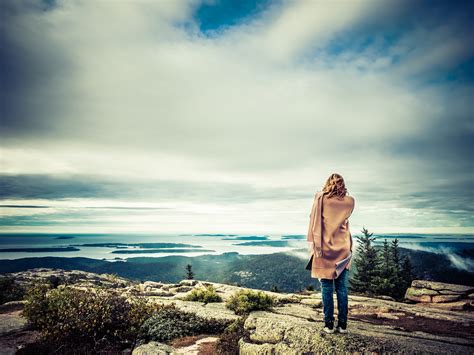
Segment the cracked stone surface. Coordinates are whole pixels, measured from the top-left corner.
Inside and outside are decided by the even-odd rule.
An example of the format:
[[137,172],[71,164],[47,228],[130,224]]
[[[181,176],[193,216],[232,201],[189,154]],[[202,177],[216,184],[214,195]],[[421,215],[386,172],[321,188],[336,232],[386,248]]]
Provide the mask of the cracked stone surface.
[[[240,354],[300,354],[306,352],[376,352],[391,351],[412,353],[419,352],[474,354],[474,314],[467,305],[473,302],[472,287],[416,280],[412,285],[417,296],[430,296],[430,302],[409,303],[393,301],[388,297],[373,298],[349,294],[348,334],[327,334],[323,332],[323,312],[320,292],[296,294],[257,290],[276,298],[275,306],[269,310],[252,312],[246,320],[244,327],[250,335],[239,340]],[[186,280],[168,284],[154,281],[134,282],[105,274],[100,275],[74,270],[68,270],[39,268],[13,274],[20,284],[25,285],[39,279],[58,279],[80,288],[94,288],[101,286],[128,297],[141,297],[164,304],[175,303],[179,309],[196,314],[202,317],[232,321],[240,317],[225,307],[225,301],[235,292],[247,288],[199,280]],[[21,314],[22,302],[17,301],[0,306],[0,350],[7,351],[7,344],[13,344],[15,334],[24,334],[26,321]],[[133,354],[198,353],[200,344],[217,341],[212,337],[197,340],[194,344],[179,348],[155,342],[144,344],[133,350]],[[195,288],[213,285],[224,302],[212,303],[185,301],[181,299]],[[337,318],[337,299],[334,294],[335,316]],[[432,302],[432,297],[441,297],[439,302]]]

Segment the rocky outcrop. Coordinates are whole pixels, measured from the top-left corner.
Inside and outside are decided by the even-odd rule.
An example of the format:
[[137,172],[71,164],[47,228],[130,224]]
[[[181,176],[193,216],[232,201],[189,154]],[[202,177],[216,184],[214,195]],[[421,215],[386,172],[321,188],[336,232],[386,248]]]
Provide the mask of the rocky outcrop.
[[[323,310],[320,292],[309,292],[298,294],[286,294],[267,291],[262,291],[276,298],[275,306],[269,310],[252,312],[245,320],[244,327],[249,335],[239,339],[240,354],[292,354],[330,352],[388,352],[473,353],[474,345],[474,336],[472,331],[474,324],[474,313],[462,308],[455,310],[431,307],[432,302],[398,302],[385,298],[377,298],[349,295],[348,334],[327,334],[323,332]],[[72,287],[87,288],[99,284],[128,297],[143,297],[161,304],[175,303],[178,308],[206,318],[233,320],[240,317],[226,307],[225,302],[207,303],[187,301],[183,299],[194,287],[213,285],[220,296],[225,301],[236,291],[246,288],[236,286],[197,280],[185,280],[170,284],[152,281],[140,282],[133,282],[108,275],[99,275],[74,271],[46,269],[33,269],[23,273],[16,273],[15,277],[25,285],[41,277],[60,276],[73,283]],[[191,344],[179,345],[156,343],[140,344],[129,351],[135,354],[176,354],[205,352],[203,348],[218,339],[204,335]],[[6,333],[10,338],[20,330],[25,334],[25,321],[19,311],[22,301],[0,307],[1,321],[6,325],[0,338],[0,350],[6,349]],[[430,296],[438,295],[471,295],[472,289],[464,286],[416,281],[411,288],[427,290]],[[334,294],[335,316],[337,319],[337,301]]]
[[195,340],[192,344],[188,346],[176,347],[171,346],[167,344],[152,341],[146,344],[139,345],[133,349],[132,355],[157,355],[180,354],[192,355],[207,354],[211,354],[213,353],[205,350],[210,350],[206,346],[212,345],[211,350],[219,338],[214,336],[205,336]]
[[429,304],[429,306],[455,310],[470,310],[474,309],[474,287],[461,285],[438,282],[423,280],[413,280],[411,286],[406,290],[405,298],[412,301]]
[[52,268],[36,268],[14,273],[6,273],[1,276],[12,277],[19,286],[27,287],[35,282],[49,282],[53,284],[69,284],[80,285],[87,287],[101,286],[111,288],[117,288],[131,286],[129,285],[135,284],[130,280],[109,274],[98,274],[77,270],[67,270]]

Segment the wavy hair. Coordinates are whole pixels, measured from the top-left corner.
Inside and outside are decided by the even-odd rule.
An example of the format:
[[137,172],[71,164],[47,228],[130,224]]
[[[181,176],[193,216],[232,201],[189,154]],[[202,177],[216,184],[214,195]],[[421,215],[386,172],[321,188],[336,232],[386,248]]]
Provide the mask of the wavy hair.
[[328,178],[322,190],[327,196],[329,198],[336,196],[342,198],[348,194],[343,177],[339,174],[336,173],[332,173]]

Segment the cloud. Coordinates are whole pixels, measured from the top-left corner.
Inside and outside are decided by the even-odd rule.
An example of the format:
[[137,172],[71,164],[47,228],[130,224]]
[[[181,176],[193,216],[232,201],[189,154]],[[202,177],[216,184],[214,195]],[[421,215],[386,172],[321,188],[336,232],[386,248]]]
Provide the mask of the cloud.
[[[474,51],[468,37],[469,22],[465,14],[456,8],[428,6],[426,2],[331,2],[305,1],[268,4],[237,21],[201,33],[204,18],[195,18],[201,6],[199,1],[95,3],[76,1],[58,1],[48,7],[36,0],[2,2],[0,41],[3,84],[0,88],[3,199],[97,199],[160,202],[163,198],[207,204],[255,203],[253,212],[276,203],[289,217],[281,228],[290,233],[303,229],[313,194],[333,171],[341,172],[358,203],[354,226],[368,225],[390,228],[472,227],[472,137],[472,83],[456,69],[471,59]],[[253,221],[263,232],[271,218]],[[455,81],[449,79],[451,71],[456,72]]]

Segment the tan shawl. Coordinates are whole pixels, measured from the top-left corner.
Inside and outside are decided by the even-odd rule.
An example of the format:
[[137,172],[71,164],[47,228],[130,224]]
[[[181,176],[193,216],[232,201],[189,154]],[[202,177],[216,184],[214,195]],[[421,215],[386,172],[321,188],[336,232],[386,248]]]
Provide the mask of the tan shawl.
[[310,216],[310,220],[307,237],[307,241],[314,243],[314,255],[312,265],[311,276],[315,278],[325,278],[332,279],[337,278],[340,273],[345,267],[349,269],[351,265],[352,237],[349,228],[349,218],[355,206],[355,201],[353,197],[348,195],[343,198],[334,197],[328,198],[324,195],[322,191],[318,191],[315,196]]

